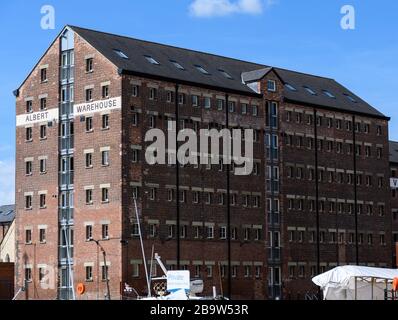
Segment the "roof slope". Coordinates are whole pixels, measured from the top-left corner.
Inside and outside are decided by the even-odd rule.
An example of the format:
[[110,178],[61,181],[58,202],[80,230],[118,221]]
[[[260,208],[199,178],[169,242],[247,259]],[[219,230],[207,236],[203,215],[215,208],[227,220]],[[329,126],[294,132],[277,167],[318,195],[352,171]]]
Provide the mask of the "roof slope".
[[[250,94],[256,94],[247,85],[242,82],[242,77],[246,82],[257,81],[271,70],[274,69],[284,83],[289,83],[298,90],[294,91],[285,88],[285,98],[294,102],[315,105],[340,110],[351,113],[356,113],[385,118],[385,116],[349,90],[332,79],[267,66],[212,54],[175,47],[92,30],[74,26],[69,26],[119,68],[125,71],[139,74],[208,86]],[[305,90],[304,85],[311,88],[318,94],[312,95]],[[153,57],[159,64],[153,64],[147,61],[146,56]],[[203,74],[194,66],[201,66],[210,73]],[[114,50],[121,50],[128,58],[121,58]],[[170,61],[176,61],[186,69],[180,70]],[[326,90],[333,94],[335,98],[328,97],[323,91]],[[231,79],[224,75],[220,70],[227,72],[233,78]],[[353,102],[346,95],[350,96],[357,101]]]
[[0,224],[5,223],[11,223],[15,218],[15,205],[6,205],[4,206],[0,206]]
[[390,161],[390,162],[397,163],[398,163],[398,142],[392,141],[389,142]]

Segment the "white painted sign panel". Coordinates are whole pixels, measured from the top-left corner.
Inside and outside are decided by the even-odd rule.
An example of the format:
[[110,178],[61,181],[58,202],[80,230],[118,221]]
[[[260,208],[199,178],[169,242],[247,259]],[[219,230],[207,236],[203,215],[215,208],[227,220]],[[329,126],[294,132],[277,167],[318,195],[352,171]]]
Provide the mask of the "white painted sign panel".
[[184,290],[189,291],[190,289],[190,273],[187,269],[183,271],[168,271],[167,274],[167,289],[170,293],[171,292],[179,290]]
[[391,178],[390,181],[390,185],[392,189],[398,189],[398,178]]
[[59,111],[58,107],[53,109],[40,111],[38,112],[19,115],[17,116],[16,121],[16,125],[19,126],[34,125],[32,124],[58,120],[59,115]]
[[116,98],[111,98],[109,99],[90,102],[83,103],[74,105],[74,116],[78,116],[82,115],[91,114],[99,112],[108,111],[119,109],[121,109],[121,97],[114,97]]

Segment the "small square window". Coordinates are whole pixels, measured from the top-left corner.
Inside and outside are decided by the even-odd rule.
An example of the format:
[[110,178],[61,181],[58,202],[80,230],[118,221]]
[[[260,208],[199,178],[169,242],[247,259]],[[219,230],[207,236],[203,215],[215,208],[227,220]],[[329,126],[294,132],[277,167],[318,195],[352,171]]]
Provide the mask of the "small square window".
[[109,115],[102,115],[102,129],[109,129]]
[[93,97],[93,89],[86,89],[85,94],[85,98],[87,103],[88,102],[92,101]]
[[41,125],[40,128],[40,139],[42,139],[42,140],[47,138],[47,125]]
[[28,100],[27,102],[26,100],[26,112],[29,113],[33,112],[33,104],[32,100]]
[[106,86],[102,86],[102,98],[108,98],[109,96],[109,85],[104,85]]
[[86,120],[86,124],[85,129],[86,127],[86,132],[92,132],[93,130],[93,118],[91,117],[87,117]]
[[138,97],[139,95],[139,86],[137,85],[133,85],[132,88],[132,96],[134,97]]
[[41,98],[40,101],[40,110],[46,110],[47,108],[47,99],[45,98]]
[[107,188],[102,188],[101,192],[102,194],[102,202],[106,203],[109,202],[109,189]]
[[102,227],[102,239],[104,240],[108,240],[109,238],[109,225],[107,224],[103,224]]
[[109,158],[109,152],[107,149],[106,151],[102,151],[101,154],[102,162],[102,166],[109,166],[110,163]]
[[46,208],[46,196],[45,194],[41,194],[40,197],[40,208],[42,209]]
[[39,229],[39,242],[42,244],[46,243],[46,229]]

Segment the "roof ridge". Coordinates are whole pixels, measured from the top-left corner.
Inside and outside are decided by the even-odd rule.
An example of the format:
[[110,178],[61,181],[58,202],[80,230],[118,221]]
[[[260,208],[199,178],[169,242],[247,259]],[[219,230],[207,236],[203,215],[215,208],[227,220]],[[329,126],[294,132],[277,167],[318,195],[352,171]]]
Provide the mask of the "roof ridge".
[[251,61],[225,56],[218,54],[203,51],[191,49],[163,43],[136,38],[129,36],[125,35],[121,35],[113,33],[96,30],[93,29],[76,26],[71,25],[67,25],[68,27],[81,29],[93,32],[95,32],[127,39],[134,40],[147,43],[159,45],[187,51],[213,56],[245,63],[251,64],[258,67],[263,68],[272,67],[270,66],[261,64]]

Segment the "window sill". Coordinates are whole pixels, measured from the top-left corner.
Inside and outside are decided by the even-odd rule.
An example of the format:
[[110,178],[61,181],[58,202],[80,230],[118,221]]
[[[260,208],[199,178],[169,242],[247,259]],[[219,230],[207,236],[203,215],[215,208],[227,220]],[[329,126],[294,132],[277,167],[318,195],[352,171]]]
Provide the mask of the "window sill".
[[30,208],[25,208],[25,211],[32,211],[34,209]]
[[47,137],[42,137],[44,138],[40,138],[40,141],[46,141],[47,139]]
[[94,203],[92,202],[90,203],[86,203],[87,206],[93,206]]
[[94,132],[93,128],[92,130],[86,130],[85,133],[93,133]]
[[47,79],[42,81],[39,83],[44,84],[50,82],[47,80],[49,79]]
[[44,245],[47,244],[46,241],[42,242],[40,242],[38,243]]
[[86,69],[85,74],[91,74],[95,71],[93,70],[87,71]]
[[105,127],[107,128],[101,128],[101,131],[109,131],[110,129],[110,127]]
[[40,172],[40,175],[46,175],[48,173],[46,172]]
[[89,166],[91,167],[85,167],[85,169],[93,169],[93,166]]
[[43,207],[38,208],[42,210],[44,209],[47,209],[47,206],[43,206]]
[[29,174],[25,174],[26,177],[30,177],[34,175],[31,173]]
[[26,143],[32,143],[33,141],[33,139],[29,140],[25,140]]
[[93,279],[86,279],[85,282],[90,283],[94,282]]
[[101,201],[101,204],[109,204],[110,203],[109,199],[108,201]]
[[29,243],[25,243],[25,245],[33,245],[33,243],[31,242]]
[[111,165],[107,164],[103,164],[100,166],[104,168],[105,167],[109,167]]

